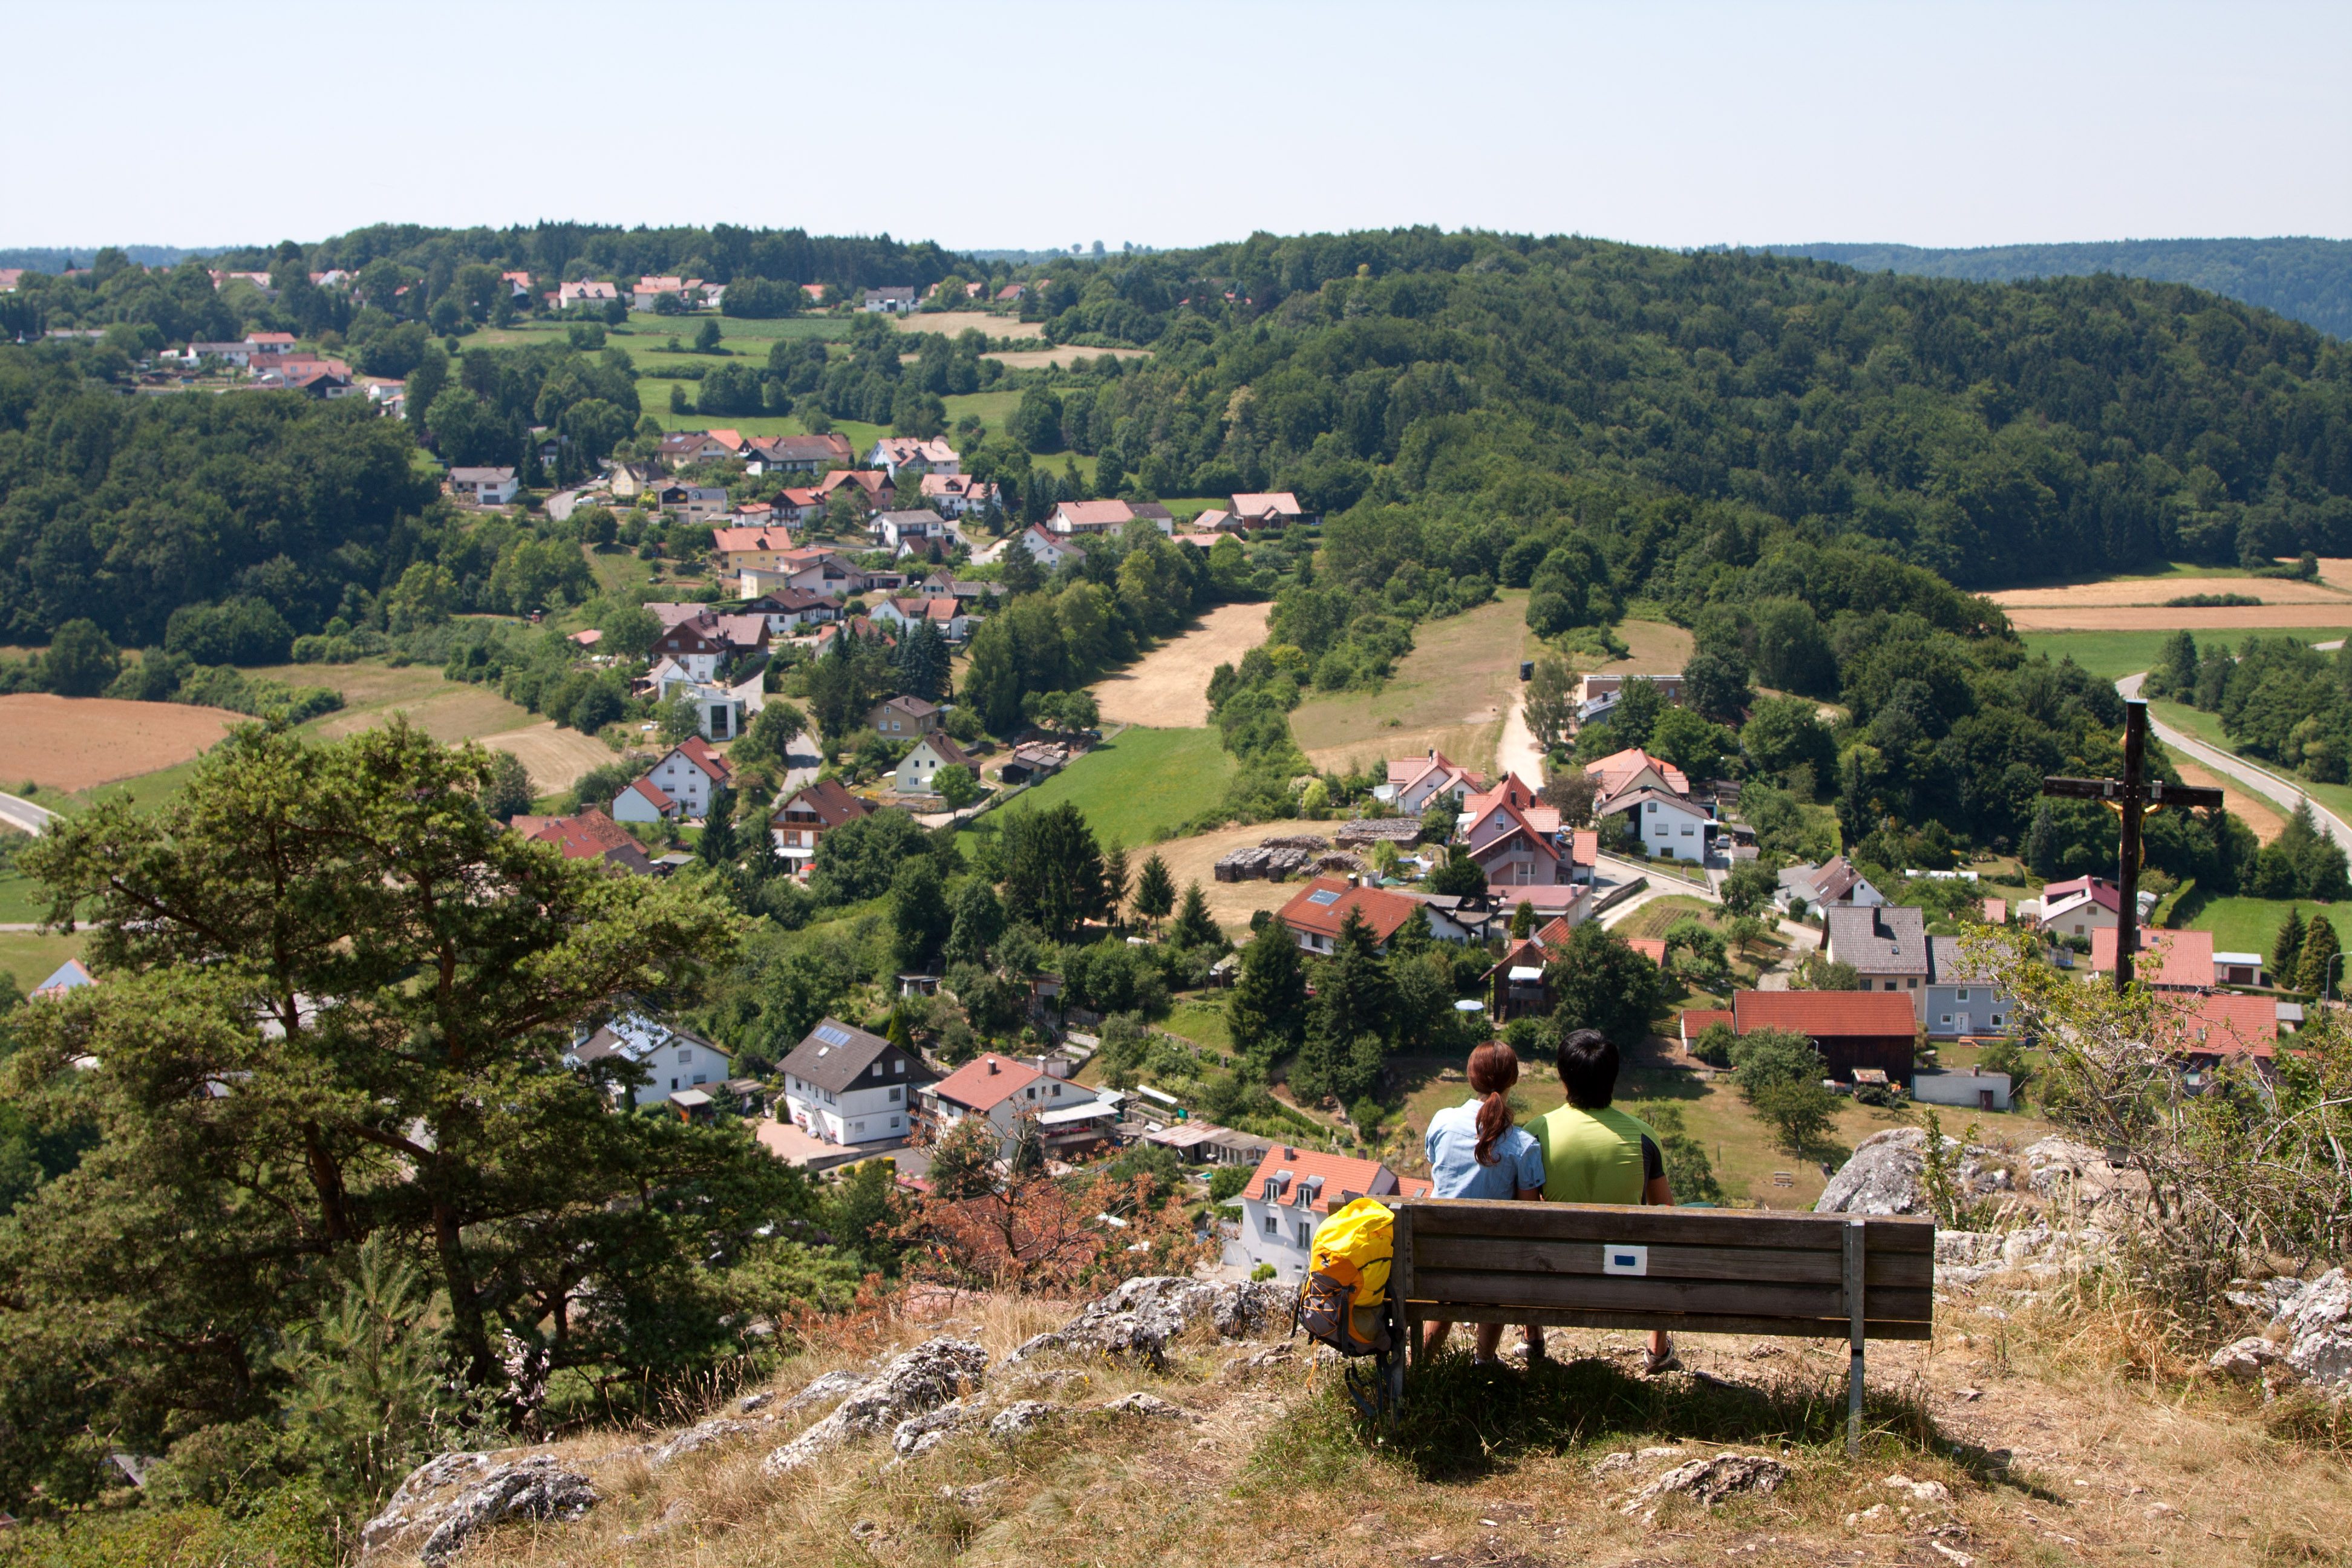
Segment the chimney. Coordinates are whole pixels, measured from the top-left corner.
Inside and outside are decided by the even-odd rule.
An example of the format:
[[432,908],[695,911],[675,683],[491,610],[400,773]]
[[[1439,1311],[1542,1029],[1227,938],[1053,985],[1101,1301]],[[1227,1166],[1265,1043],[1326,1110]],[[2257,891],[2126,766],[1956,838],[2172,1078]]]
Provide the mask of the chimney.
[[1000,1067],[996,1058],[992,1056],[987,1058],[987,1072],[991,1075],[996,1075],[1000,1070]]
[[1295,1159],[1298,1156],[1296,1147],[1286,1146],[1284,1150],[1284,1159]]

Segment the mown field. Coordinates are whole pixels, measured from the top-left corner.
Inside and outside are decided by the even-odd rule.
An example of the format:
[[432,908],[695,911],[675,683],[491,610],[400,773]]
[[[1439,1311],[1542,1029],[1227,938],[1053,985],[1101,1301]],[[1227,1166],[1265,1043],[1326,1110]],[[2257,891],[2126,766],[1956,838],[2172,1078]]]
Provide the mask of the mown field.
[[[2164,643],[2173,635],[2172,629],[2141,629],[2137,630],[2025,632],[2020,636],[2030,654],[2045,654],[2053,661],[2068,657],[2091,674],[2110,680],[2151,668],[2159,659]],[[2294,637],[2308,642],[2333,641],[2347,635],[2342,626],[2299,626],[2280,628],[2260,627],[2219,631],[2195,630],[2200,648],[2221,640],[2234,647],[2247,636]]]
[[1212,807],[1221,797],[1235,765],[1213,730],[1129,730],[1102,744],[1041,785],[1021,795],[1012,808],[1046,809],[1068,801],[1076,804],[1100,840],[1117,839],[1131,847],[1145,844]]
[[[2195,910],[2186,928],[2213,932],[2215,951],[2259,952],[2267,962],[2278,931],[2291,910],[2299,910],[2305,921],[2325,917],[2336,927],[2341,943],[2352,948],[2352,906],[2322,904],[2308,900],[2270,900],[2248,897],[2234,897],[2210,900]],[[2345,984],[2339,970],[2338,991]]]

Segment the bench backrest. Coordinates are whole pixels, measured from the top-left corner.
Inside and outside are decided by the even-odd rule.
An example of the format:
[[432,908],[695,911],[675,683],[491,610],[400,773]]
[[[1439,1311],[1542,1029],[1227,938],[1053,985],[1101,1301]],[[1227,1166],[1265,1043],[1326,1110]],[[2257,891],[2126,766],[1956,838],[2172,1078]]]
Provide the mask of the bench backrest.
[[1391,1282],[1406,1319],[1844,1338],[1851,1328],[1845,1284],[1849,1229],[1860,1231],[1864,1335],[1887,1341],[1931,1338],[1935,1225],[1927,1218],[1426,1199],[1398,1205]]

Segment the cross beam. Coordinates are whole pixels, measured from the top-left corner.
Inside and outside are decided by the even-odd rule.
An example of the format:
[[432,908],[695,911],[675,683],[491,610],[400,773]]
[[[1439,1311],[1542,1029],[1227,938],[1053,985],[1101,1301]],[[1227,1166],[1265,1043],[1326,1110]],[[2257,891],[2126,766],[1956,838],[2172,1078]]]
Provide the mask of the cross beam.
[[2220,789],[2171,784],[2146,778],[2147,706],[2143,700],[2126,700],[2123,780],[2053,776],[2044,778],[2042,793],[2046,796],[2098,800],[2117,811],[2121,824],[2118,885],[2119,898],[2116,984],[2119,993],[2132,984],[2135,954],[2138,949],[2137,885],[2142,854],[2141,829],[2146,813],[2165,808],[2221,810],[2224,798]]

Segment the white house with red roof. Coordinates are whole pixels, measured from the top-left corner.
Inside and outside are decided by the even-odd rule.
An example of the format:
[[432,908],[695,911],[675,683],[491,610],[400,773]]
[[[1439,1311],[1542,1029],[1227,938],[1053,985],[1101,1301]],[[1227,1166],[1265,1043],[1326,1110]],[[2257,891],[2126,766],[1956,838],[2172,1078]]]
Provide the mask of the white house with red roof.
[[1059,502],[1049,515],[1045,525],[1052,534],[1066,537],[1083,534],[1117,532],[1136,516],[1128,503],[1115,500],[1066,500]]
[[1614,795],[1595,807],[1596,818],[1621,817],[1621,832],[1639,843],[1651,858],[1684,859],[1706,862],[1716,826],[1712,815],[1683,795],[1645,787]]
[[900,761],[894,773],[894,786],[900,795],[937,795],[937,773],[944,767],[963,766],[976,781],[980,775],[980,765],[944,731],[934,731],[924,735]]
[[1605,802],[1630,791],[1647,788],[1679,796],[1690,795],[1689,779],[1680,770],[1636,747],[1623,750],[1586,764],[1584,772],[1596,782],[1596,802]]
[[600,306],[619,298],[616,286],[610,281],[590,279],[560,283],[554,296],[554,305],[560,310],[577,305]]
[[1343,877],[1318,877],[1307,883],[1277,912],[1276,919],[1290,932],[1299,947],[1309,953],[1329,955],[1349,912],[1355,910],[1370,929],[1376,947],[1384,951],[1390,939],[1411,920],[1428,921],[1430,911],[1417,900],[1401,893],[1360,886]]
[[1473,773],[1452,762],[1433,747],[1424,756],[1390,760],[1387,763],[1388,784],[1375,788],[1375,796],[1391,804],[1400,813],[1421,814],[1440,795],[1450,795],[1458,805],[1488,787],[1483,775]]
[[1100,1097],[1093,1090],[1053,1076],[1028,1061],[990,1052],[919,1091],[920,1111],[936,1137],[971,1117],[984,1118],[998,1132],[1000,1159],[1009,1160],[1024,1135],[1033,1135],[1055,1152],[1073,1152],[1089,1143],[1108,1139],[1118,1117],[1119,1100]]
[[896,479],[901,468],[909,468],[919,474],[956,475],[960,470],[960,454],[946,439],[940,437],[884,437],[878,439],[864,458],[867,468],[881,468]]
[[1230,496],[1230,510],[1234,526],[1248,529],[1279,528],[1312,521],[1291,492],[1238,493]]
[[647,777],[640,777],[623,789],[613,802],[612,816],[617,822],[650,825],[677,820],[683,816],[683,805]]
[[943,473],[933,471],[922,475],[919,493],[923,502],[945,516],[955,518],[983,510],[996,499],[998,493],[996,484],[953,472]]
[[651,874],[651,863],[642,846],[610,816],[592,805],[572,816],[538,816],[517,815],[509,824],[510,829],[528,840],[551,845],[568,859],[594,859],[620,870],[641,875]]
[[1270,1265],[1280,1280],[1303,1279],[1307,1274],[1314,1237],[1326,1219],[1359,1197],[1411,1198],[1428,1196],[1432,1185],[1423,1178],[1402,1178],[1380,1162],[1283,1145],[1269,1148],[1241,1193],[1243,1217],[1238,1247],[1246,1266]]
[[[719,786],[731,786],[731,768],[701,736],[693,736],[673,748],[645,775],[665,795],[677,803],[688,817],[702,817],[707,810],[712,794]],[[620,820],[631,820],[623,815],[617,805],[614,816]]]
[[702,629],[690,620],[668,626],[655,641],[648,657],[656,662],[667,660],[674,663],[697,681],[709,681],[715,676],[718,667],[732,650],[710,630]]
[[742,526],[713,530],[713,551],[725,573],[739,574],[746,568],[773,571],[781,568],[784,557],[797,547],[788,530],[771,526]]
[[1026,553],[1044,569],[1049,572],[1057,569],[1066,563],[1085,559],[1085,551],[1064,537],[1057,537],[1042,526],[1032,525],[1006,542],[997,553],[1000,560],[1005,552],[1019,550]]

